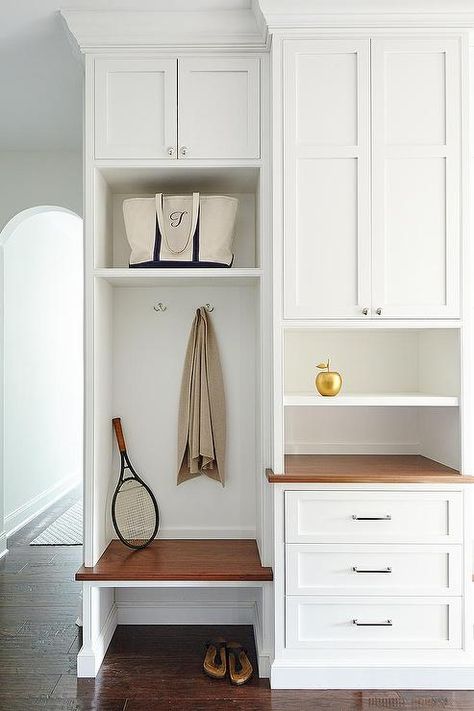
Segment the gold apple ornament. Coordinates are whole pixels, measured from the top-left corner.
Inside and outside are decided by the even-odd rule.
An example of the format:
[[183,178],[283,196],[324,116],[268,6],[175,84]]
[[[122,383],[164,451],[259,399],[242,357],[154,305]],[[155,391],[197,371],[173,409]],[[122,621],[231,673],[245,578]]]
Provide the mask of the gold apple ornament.
[[327,362],[324,362],[317,365],[317,368],[326,370],[324,372],[320,372],[315,379],[315,384],[318,391],[322,396],[327,396],[331,397],[335,396],[340,392],[342,385],[342,376],[337,371],[330,371],[330,361],[328,357]]

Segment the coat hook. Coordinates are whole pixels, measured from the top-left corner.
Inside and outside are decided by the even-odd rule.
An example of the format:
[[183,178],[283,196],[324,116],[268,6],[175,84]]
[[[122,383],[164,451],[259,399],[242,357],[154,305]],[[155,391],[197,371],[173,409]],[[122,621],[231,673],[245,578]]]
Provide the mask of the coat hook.
[[153,306],[154,310],[158,312],[162,312],[166,311],[167,307],[166,305],[161,302],[159,302]]
[[204,307],[208,312],[212,312],[214,310],[214,306],[212,304],[206,303],[204,306]]

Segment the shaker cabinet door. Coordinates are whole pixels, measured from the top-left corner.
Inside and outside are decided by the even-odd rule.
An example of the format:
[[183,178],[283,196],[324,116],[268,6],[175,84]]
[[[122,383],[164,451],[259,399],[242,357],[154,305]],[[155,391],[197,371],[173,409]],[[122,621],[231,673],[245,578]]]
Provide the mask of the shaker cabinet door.
[[179,58],[179,98],[178,119],[179,159],[251,159],[259,157],[259,114],[260,100],[259,77],[259,59],[254,57],[195,57]]
[[177,59],[130,59],[126,60],[104,59],[95,59],[95,158],[176,158],[177,146]]
[[369,124],[369,40],[286,40],[284,45],[283,112],[284,136],[284,317],[289,318],[363,318],[365,314],[370,317],[371,281],[370,265]]
[[373,181],[372,185],[373,213],[373,312],[379,317],[404,318],[457,317],[459,313],[460,173],[460,131],[461,113],[460,42],[455,39],[377,39],[372,41]]

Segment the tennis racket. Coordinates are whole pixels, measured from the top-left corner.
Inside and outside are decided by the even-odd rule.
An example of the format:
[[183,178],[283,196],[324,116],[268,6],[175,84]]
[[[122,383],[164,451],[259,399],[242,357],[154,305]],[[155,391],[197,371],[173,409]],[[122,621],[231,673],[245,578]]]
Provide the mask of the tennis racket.
[[136,550],[144,548],[154,539],[159,527],[159,515],[157,502],[151,490],[135,471],[128,456],[120,418],[115,418],[112,420],[121,457],[121,468],[119,480],[112,499],[112,519],[115,530],[120,540],[127,546]]

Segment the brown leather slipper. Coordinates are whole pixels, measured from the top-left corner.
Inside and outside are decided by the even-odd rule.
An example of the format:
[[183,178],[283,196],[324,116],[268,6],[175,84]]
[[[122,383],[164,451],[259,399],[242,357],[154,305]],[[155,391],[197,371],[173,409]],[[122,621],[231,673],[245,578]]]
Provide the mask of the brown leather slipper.
[[253,668],[246,651],[238,642],[228,642],[227,647],[230,682],[236,685],[243,685],[250,679],[253,673]]
[[227,668],[226,649],[226,641],[222,638],[217,638],[206,642],[206,652],[203,664],[203,670],[209,677],[217,679],[223,679],[226,675]]

